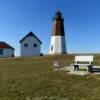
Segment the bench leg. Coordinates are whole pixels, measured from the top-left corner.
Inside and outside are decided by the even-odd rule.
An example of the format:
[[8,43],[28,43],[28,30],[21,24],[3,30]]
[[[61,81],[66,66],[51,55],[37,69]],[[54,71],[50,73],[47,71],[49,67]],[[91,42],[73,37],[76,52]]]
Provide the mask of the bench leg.
[[79,66],[78,65],[74,65],[74,71],[79,70]]
[[91,65],[89,66],[88,67],[88,72],[92,72],[92,65]]

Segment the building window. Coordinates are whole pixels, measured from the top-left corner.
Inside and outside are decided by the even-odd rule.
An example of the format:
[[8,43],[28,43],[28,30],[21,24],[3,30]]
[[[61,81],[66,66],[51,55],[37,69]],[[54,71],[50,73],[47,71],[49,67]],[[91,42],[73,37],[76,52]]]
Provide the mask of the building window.
[[37,44],[35,43],[32,45],[35,47],[37,47]]
[[25,42],[24,47],[28,47],[28,44],[26,43]]
[[3,53],[3,49],[0,49],[0,55],[4,54]]
[[51,46],[51,51],[53,51],[53,46]]

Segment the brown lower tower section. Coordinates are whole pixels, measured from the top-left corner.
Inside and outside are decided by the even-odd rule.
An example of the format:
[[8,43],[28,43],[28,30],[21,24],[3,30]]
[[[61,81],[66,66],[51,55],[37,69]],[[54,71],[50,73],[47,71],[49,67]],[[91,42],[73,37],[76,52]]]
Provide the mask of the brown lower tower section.
[[53,19],[53,24],[52,35],[55,36],[65,36],[64,27],[64,22],[63,24],[64,20],[62,17],[62,13],[58,10],[55,14],[54,18]]

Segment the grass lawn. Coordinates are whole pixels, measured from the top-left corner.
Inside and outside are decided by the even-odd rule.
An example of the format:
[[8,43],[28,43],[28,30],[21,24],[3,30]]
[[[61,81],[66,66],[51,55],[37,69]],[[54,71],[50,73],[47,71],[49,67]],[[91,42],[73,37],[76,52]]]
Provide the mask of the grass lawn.
[[[88,74],[90,75],[82,76],[74,75],[70,75],[63,71],[54,71],[52,66],[54,61],[56,60],[63,64],[64,64],[68,65],[72,63],[74,59],[74,56],[72,55],[60,55],[58,56],[50,56],[31,58],[14,58],[0,59],[0,100],[100,100],[100,75]],[[95,65],[100,65],[100,56],[95,55],[94,62]]]

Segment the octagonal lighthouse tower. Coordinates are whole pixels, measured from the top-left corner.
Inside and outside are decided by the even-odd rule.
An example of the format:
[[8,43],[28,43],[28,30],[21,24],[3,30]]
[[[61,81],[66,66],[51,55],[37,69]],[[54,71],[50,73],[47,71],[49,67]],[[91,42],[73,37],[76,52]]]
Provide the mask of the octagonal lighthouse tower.
[[66,54],[67,53],[66,50],[66,43],[65,38],[64,25],[64,20],[62,16],[62,13],[58,10],[55,14],[53,21],[53,26],[51,40],[49,54]]

